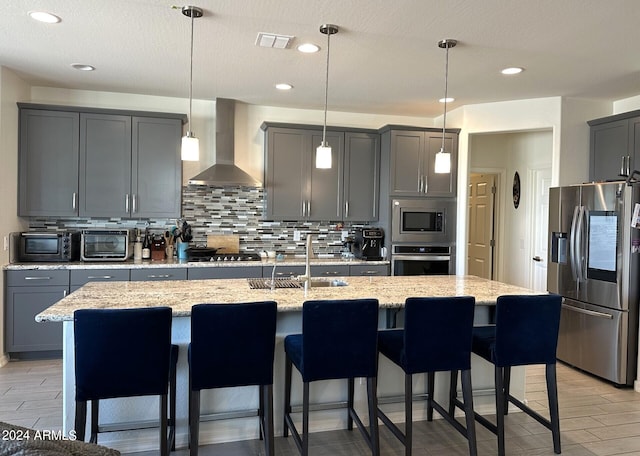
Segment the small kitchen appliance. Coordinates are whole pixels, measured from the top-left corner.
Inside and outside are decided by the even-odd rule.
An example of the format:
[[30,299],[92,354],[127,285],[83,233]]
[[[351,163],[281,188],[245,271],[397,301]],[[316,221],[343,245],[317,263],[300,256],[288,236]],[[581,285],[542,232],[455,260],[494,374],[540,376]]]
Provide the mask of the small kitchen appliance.
[[130,230],[83,230],[81,236],[81,259],[84,261],[126,261],[133,253],[133,236]]
[[76,261],[80,259],[80,232],[65,231],[63,232],[48,232],[32,232],[12,233],[12,238],[16,238],[11,244],[17,247],[17,260],[21,262],[63,262]]
[[364,260],[383,260],[382,250],[384,243],[384,231],[380,228],[360,228],[355,230],[355,240],[353,244],[353,252],[355,257]]

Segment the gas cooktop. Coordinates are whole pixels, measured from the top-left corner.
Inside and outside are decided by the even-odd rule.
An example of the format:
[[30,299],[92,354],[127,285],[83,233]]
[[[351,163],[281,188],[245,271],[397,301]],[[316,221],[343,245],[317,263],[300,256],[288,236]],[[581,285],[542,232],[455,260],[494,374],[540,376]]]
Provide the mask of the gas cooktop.
[[202,247],[204,248],[191,248],[187,249],[187,258],[188,262],[235,262],[258,261],[262,260],[257,253],[217,253],[217,249]]

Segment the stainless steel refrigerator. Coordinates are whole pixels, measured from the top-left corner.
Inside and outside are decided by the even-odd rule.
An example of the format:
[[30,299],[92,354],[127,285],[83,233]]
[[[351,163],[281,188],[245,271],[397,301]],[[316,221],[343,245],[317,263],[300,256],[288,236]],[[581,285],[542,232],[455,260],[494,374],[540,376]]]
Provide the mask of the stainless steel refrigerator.
[[549,206],[549,251],[547,285],[548,291],[562,295],[563,300],[557,358],[571,365],[621,385],[632,385],[636,376],[638,348],[638,319],[640,240],[639,218],[640,208],[640,184],[629,185],[625,182],[608,182],[551,188]]

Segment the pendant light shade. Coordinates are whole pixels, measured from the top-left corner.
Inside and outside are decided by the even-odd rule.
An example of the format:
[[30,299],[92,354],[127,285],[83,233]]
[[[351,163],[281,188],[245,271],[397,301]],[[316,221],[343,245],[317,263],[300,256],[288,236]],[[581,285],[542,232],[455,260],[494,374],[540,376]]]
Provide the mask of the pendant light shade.
[[445,71],[445,82],[444,105],[443,127],[442,132],[442,142],[440,151],[436,154],[434,170],[437,173],[443,174],[451,172],[451,153],[445,151],[445,141],[446,119],[447,111],[448,89],[448,72],[449,52],[449,48],[455,47],[457,45],[457,41],[452,39],[445,39],[438,42],[438,47],[446,50]]
[[189,106],[188,129],[185,136],[182,137],[181,150],[181,159],[184,161],[199,161],[199,141],[191,130],[192,114],[192,96],[193,74],[193,65],[194,19],[197,18],[202,17],[203,11],[201,8],[193,6],[184,6],[182,9],[182,14],[190,18],[191,22],[190,58],[189,96]]
[[320,32],[327,35],[327,47],[326,68],[325,91],[324,117],[322,143],[316,148],[316,168],[327,169],[332,167],[332,149],[329,145],[326,140],[327,109],[328,103],[328,90],[329,68],[330,44],[330,35],[338,33],[338,28],[336,25],[328,24],[320,25]]

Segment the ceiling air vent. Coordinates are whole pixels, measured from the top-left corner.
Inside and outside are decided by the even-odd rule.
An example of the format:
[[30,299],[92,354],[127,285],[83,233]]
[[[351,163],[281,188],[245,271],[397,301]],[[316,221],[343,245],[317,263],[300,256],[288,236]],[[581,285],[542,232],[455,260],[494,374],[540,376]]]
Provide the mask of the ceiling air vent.
[[255,44],[261,47],[283,49],[287,48],[293,36],[275,34],[271,33],[260,32],[257,36],[256,42]]

